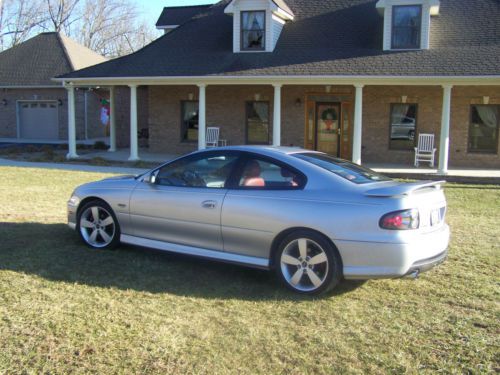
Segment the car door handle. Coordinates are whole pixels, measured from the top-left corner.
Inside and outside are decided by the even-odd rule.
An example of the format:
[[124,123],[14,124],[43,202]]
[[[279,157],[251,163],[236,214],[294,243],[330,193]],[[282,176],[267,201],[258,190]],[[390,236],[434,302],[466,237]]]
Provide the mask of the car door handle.
[[202,202],[202,208],[212,209],[216,208],[217,201],[216,203],[216,201],[209,200]]

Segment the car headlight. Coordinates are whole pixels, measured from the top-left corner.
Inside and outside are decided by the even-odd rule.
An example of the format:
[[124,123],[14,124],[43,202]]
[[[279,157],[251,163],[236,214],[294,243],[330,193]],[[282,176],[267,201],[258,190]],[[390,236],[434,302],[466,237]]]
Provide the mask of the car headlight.
[[79,197],[78,197],[74,195],[69,199],[68,204],[69,206],[76,207],[79,205],[80,201]]

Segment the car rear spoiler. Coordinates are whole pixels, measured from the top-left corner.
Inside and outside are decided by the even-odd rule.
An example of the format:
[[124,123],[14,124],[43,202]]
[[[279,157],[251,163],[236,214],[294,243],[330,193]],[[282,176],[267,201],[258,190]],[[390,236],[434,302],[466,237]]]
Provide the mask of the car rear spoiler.
[[384,187],[367,190],[364,194],[367,196],[376,197],[390,197],[404,195],[409,195],[419,190],[427,188],[431,188],[439,190],[446,181],[419,181],[421,182],[406,183],[402,183],[395,185]]

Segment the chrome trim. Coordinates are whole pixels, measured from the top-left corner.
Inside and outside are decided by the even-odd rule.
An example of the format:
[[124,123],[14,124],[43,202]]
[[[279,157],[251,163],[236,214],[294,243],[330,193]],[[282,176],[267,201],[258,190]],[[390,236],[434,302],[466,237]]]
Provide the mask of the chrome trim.
[[121,242],[124,243],[160,250],[206,258],[213,259],[260,268],[269,269],[269,259],[246,256],[194,247],[148,239],[122,234],[121,237]]

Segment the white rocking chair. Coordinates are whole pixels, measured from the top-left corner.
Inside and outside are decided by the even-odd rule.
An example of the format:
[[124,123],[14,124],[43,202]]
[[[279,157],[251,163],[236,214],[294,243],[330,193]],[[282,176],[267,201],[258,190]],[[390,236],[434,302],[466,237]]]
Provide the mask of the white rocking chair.
[[415,146],[415,159],[414,166],[418,167],[420,161],[429,162],[431,167],[435,166],[434,165],[435,156],[436,148],[434,148],[434,134],[419,134],[418,143],[416,148]]
[[223,139],[219,139],[219,134],[220,132],[219,127],[207,127],[206,134],[206,148],[211,148],[221,146],[225,146],[227,145],[227,141]]

